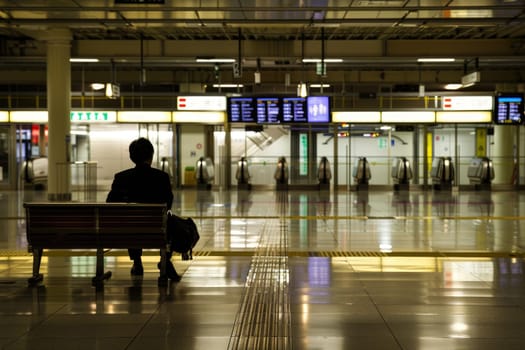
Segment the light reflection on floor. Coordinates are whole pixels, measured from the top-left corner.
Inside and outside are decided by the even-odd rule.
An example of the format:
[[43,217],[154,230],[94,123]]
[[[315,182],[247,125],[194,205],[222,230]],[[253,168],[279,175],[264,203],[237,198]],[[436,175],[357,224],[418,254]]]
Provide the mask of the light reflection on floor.
[[[261,332],[276,332],[273,327],[290,327],[288,349],[522,349],[525,342],[525,287],[523,250],[525,242],[521,229],[525,214],[525,197],[521,192],[455,193],[410,192],[401,195],[388,192],[352,193],[287,192],[257,191],[248,192],[183,190],[175,193],[174,212],[195,218],[201,234],[194,260],[182,261],[177,255],[172,259],[184,279],[165,288],[157,287],[157,251],[145,251],[145,274],[143,278],[131,278],[129,272],[131,265],[125,251],[110,251],[105,259],[105,266],[114,273],[102,289],[90,284],[95,267],[94,251],[70,253],[52,250],[43,260],[44,284],[29,289],[25,280],[31,275],[32,259],[27,252],[23,201],[41,199],[41,193],[2,193],[0,199],[0,347],[7,349],[233,349],[239,338],[238,329],[249,326],[252,344],[275,344],[270,336],[260,337]],[[249,274],[253,278],[260,278],[252,300],[283,302],[279,289],[285,288],[290,304],[286,314],[262,316],[254,325],[239,324],[241,314],[250,310],[272,310],[262,305],[244,305]],[[265,262],[273,264],[285,255],[286,264],[264,269]]]

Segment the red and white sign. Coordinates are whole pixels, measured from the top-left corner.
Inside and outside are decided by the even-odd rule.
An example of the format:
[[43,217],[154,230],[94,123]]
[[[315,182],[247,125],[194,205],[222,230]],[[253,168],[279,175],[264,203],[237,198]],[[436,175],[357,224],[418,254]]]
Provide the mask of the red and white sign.
[[177,109],[180,110],[206,111],[225,111],[227,104],[225,96],[177,96]]
[[442,109],[445,110],[492,110],[493,106],[493,96],[442,96]]

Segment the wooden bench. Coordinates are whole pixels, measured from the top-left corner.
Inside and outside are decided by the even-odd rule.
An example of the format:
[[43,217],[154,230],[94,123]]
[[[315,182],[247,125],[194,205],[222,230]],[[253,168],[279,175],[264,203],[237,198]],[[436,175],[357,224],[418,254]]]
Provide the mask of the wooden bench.
[[105,280],[111,277],[111,271],[104,272],[104,249],[125,249],[129,248],[160,249],[160,276],[158,280],[159,286],[167,285],[166,264],[166,252],[168,248],[166,231],[167,213],[166,206],[161,204],[108,203],[49,202],[23,203],[26,211],[26,227],[28,246],[29,251],[33,253],[33,270],[32,277],[27,280],[31,286],[43,281],[43,274],[39,273],[43,249],[96,249],[96,274],[92,281],[93,285],[101,284]]

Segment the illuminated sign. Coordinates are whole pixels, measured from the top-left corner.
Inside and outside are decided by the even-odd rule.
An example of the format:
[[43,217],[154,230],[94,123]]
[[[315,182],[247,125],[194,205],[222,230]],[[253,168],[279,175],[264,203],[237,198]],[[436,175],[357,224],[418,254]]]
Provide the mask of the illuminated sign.
[[493,96],[443,96],[442,99],[442,109],[445,110],[492,110],[493,106]]
[[435,112],[431,111],[387,111],[381,113],[381,121],[384,123],[435,123]]
[[48,123],[48,111],[10,111],[10,122],[19,123]]
[[227,104],[227,100],[225,96],[177,96],[177,110],[185,110],[208,111],[226,111]]
[[117,115],[117,121],[120,122],[145,123],[170,123],[172,119],[172,112],[152,111],[119,111]]
[[104,111],[70,111],[70,120],[73,122],[116,122],[116,112]]
[[339,112],[332,112],[332,121],[338,123],[379,123],[381,119],[381,115],[379,111],[343,111]]

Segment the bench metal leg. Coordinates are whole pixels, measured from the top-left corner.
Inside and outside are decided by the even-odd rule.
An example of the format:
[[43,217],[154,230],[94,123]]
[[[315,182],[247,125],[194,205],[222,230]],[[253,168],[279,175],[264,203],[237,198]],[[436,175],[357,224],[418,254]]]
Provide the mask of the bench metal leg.
[[167,259],[167,249],[165,248],[161,248],[160,251],[160,275],[158,279],[158,286],[167,286],[168,282],[168,278],[166,273]]
[[33,254],[33,266],[32,275],[33,276],[28,279],[28,283],[31,285],[35,285],[42,281],[43,281],[43,274],[39,273],[40,266],[41,264],[41,260],[43,252],[43,248],[33,248],[32,252]]
[[101,248],[97,248],[96,261],[96,273],[95,277],[92,278],[92,285],[99,285],[101,284],[112,276],[112,272],[110,271],[104,272],[104,250]]

